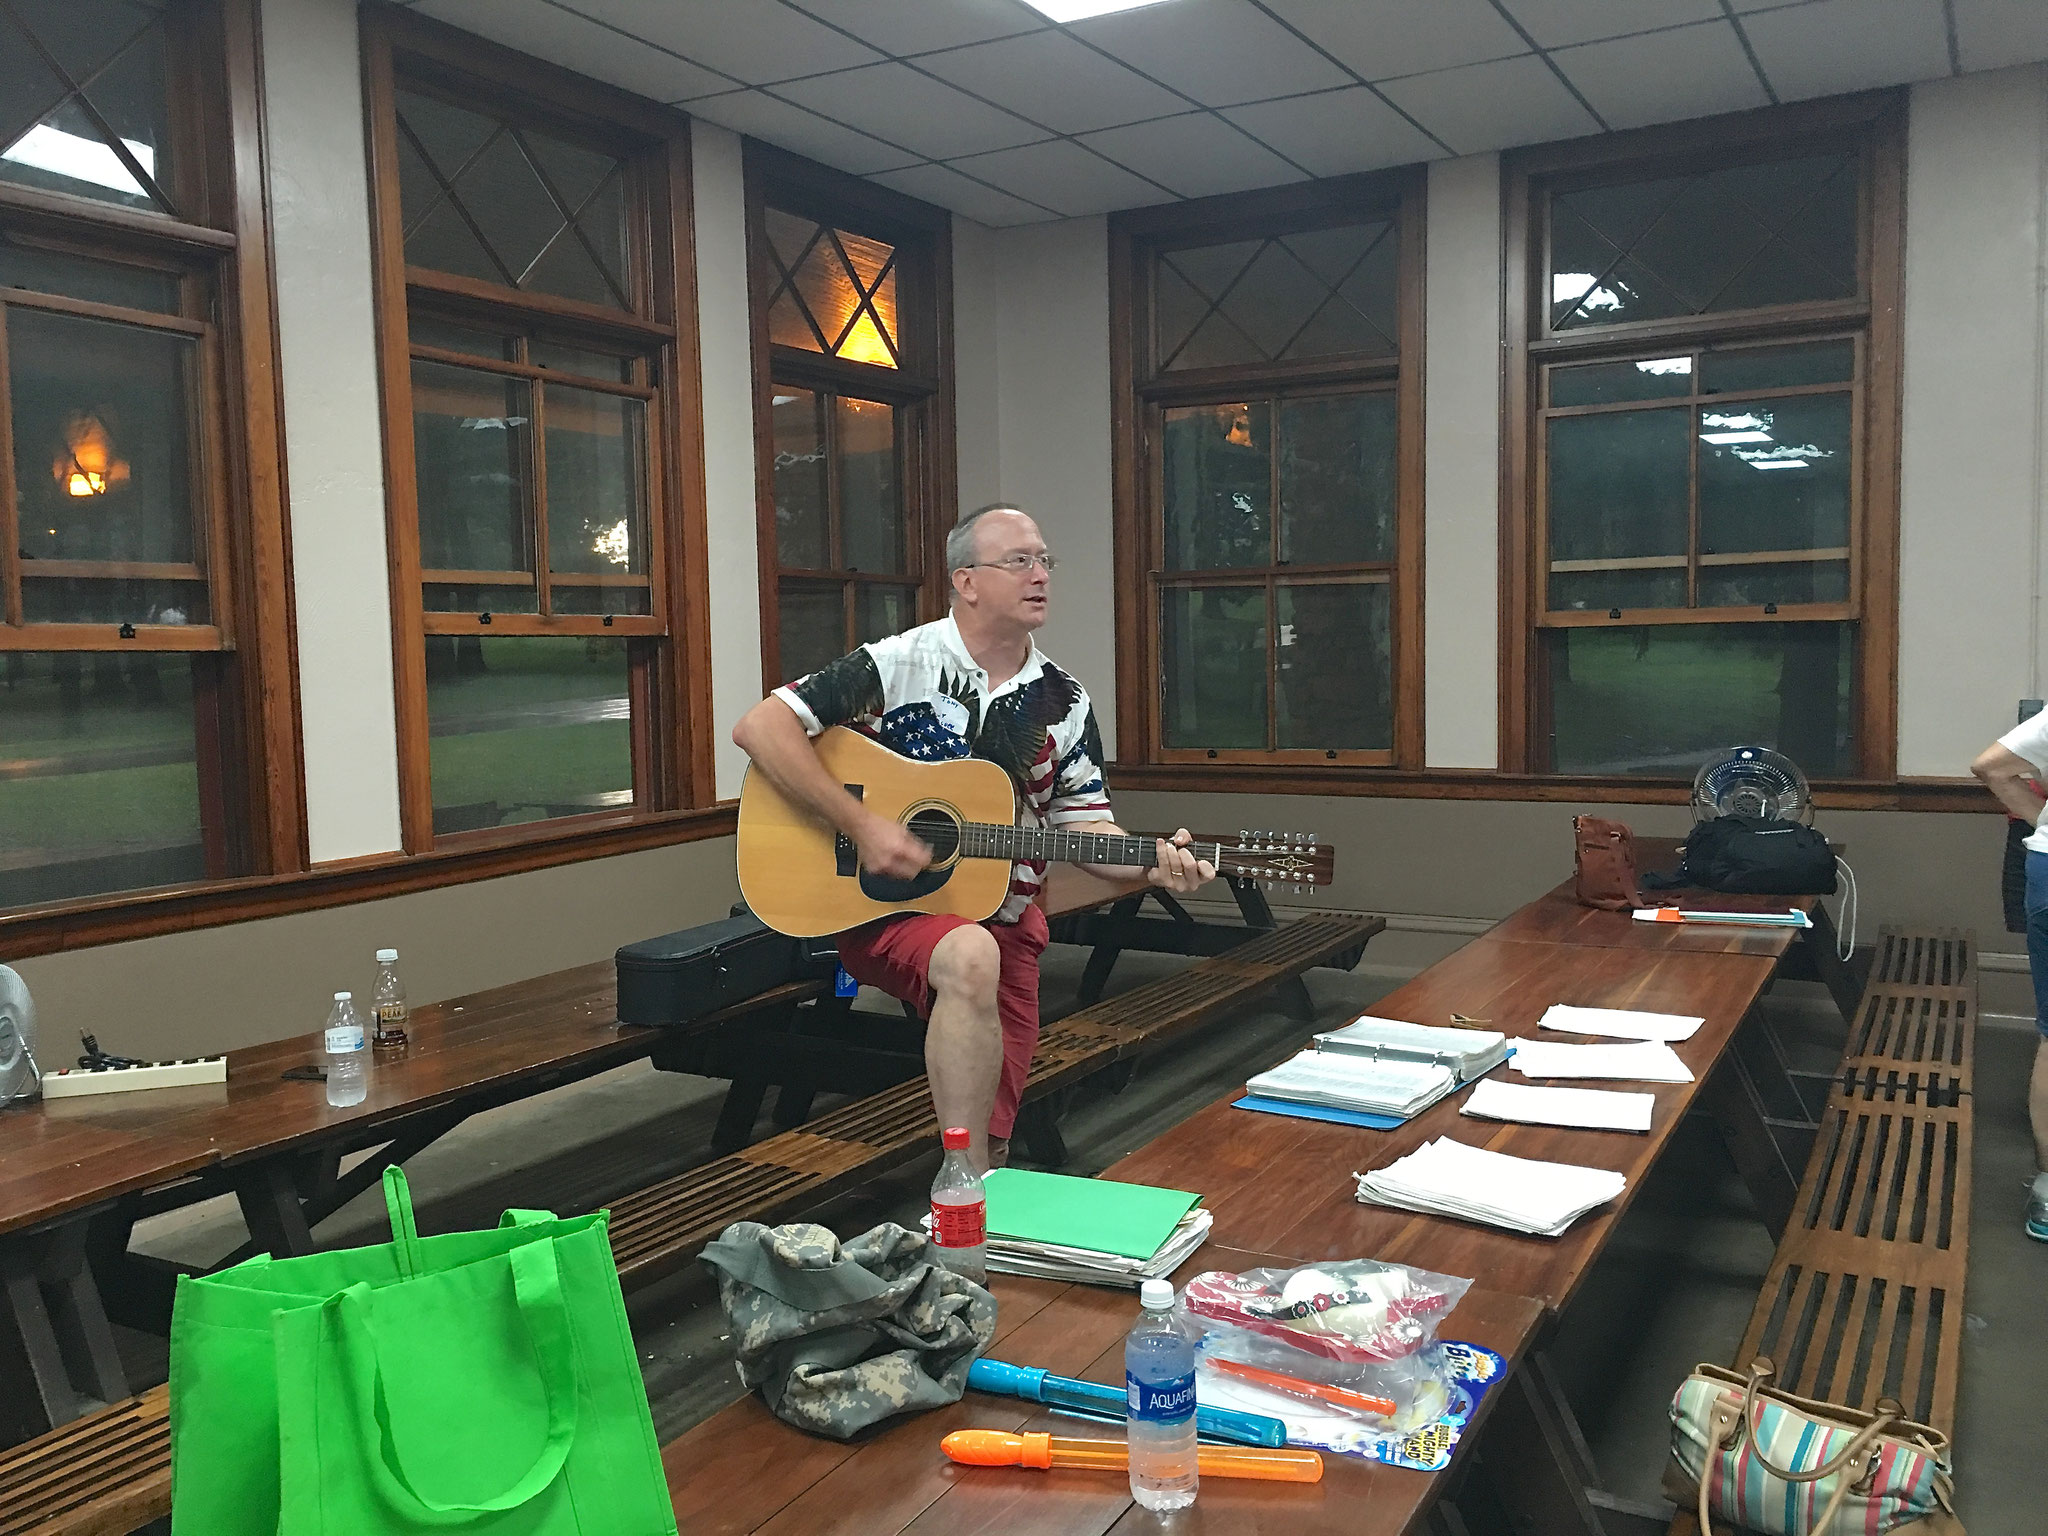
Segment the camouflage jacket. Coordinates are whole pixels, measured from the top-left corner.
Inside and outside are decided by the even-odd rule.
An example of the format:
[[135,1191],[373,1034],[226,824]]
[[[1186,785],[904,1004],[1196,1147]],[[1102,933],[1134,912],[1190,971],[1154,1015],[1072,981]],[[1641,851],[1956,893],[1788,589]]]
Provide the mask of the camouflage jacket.
[[759,1390],[770,1411],[795,1426],[840,1440],[893,1415],[950,1404],[962,1396],[969,1366],[993,1338],[997,1303],[987,1290],[939,1266],[927,1237],[887,1222],[842,1244],[830,1230],[807,1222],[771,1228],[752,1221],[732,1224],[702,1252],[715,1272],[743,1383]]

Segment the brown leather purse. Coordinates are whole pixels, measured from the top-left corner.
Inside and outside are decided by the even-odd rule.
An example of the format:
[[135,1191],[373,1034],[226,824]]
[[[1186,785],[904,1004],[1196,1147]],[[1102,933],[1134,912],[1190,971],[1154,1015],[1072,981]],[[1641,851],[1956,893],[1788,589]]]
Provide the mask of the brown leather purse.
[[1628,826],[1616,821],[1581,815],[1574,819],[1576,855],[1576,898],[1582,904],[1606,910],[1630,910],[1647,904],[1640,892],[1633,836]]

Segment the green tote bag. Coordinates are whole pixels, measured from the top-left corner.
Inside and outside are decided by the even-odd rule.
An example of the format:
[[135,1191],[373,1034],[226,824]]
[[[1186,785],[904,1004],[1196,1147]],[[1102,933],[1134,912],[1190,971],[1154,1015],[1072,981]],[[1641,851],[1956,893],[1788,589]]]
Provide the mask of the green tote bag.
[[418,1237],[404,1174],[394,1166],[383,1175],[393,1243],[282,1260],[262,1256],[210,1276],[180,1278],[172,1323],[170,1391],[174,1536],[358,1536],[453,1530],[516,1536],[675,1536],[676,1525],[602,1213],[564,1221],[544,1212],[508,1211],[497,1230]]

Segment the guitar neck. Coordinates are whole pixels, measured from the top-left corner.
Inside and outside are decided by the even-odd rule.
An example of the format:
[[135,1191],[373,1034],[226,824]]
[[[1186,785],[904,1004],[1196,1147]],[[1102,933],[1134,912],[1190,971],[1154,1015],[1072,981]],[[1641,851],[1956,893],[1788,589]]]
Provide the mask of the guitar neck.
[[[986,823],[965,823],[961,851],[964,856],[1031,862],[1050,862],[1147,867],[1157,865],[1157,838],[1144,834],[1099,834],[1076,829],[1028,828]],[[1195,844],[1192,850],[1198,858],[1221,861],[1220,844]]]

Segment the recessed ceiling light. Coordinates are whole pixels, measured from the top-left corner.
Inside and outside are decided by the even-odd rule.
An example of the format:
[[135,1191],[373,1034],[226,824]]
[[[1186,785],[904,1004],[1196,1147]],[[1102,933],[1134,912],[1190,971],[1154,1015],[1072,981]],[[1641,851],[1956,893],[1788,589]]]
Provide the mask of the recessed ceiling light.
[[1162,3],[1164,0],[1024,0],[1032,7],[1056,22],[1065,23],[1139,8]]

